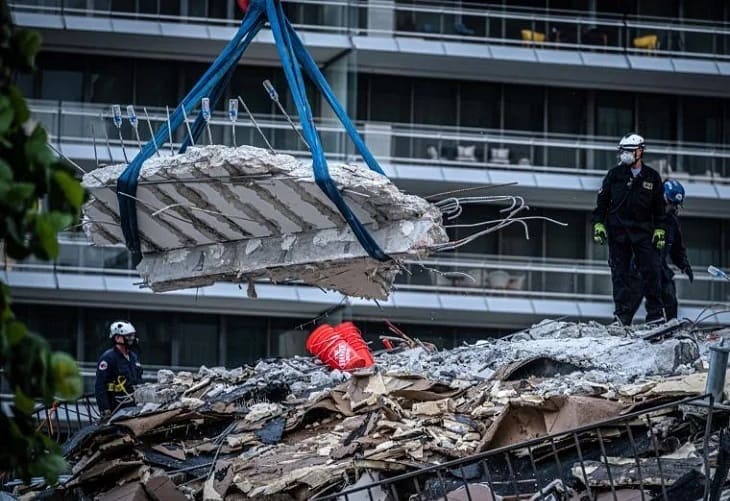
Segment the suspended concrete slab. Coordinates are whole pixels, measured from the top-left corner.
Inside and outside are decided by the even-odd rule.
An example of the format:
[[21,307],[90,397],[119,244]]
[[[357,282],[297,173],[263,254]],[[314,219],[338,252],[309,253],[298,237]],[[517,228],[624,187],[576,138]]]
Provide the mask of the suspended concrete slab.
[[[141,171],[136,195],[139,235],[144,258],[137,268],[147,285],[157,292],[204,286],[223,281],[240,283],[267,277],[275,282],[296,280],[356,297],[385,299],[400,268],[397,260],[427,255],[432,247],[448,242],[440,210],[422,198],[402,193],[388,178],[366,168],[343,164],[330,164],[330,175],[349,206],[393,261],[382,262],[369,257],[333,203],[328,199],[315,182],[311,168],[293,157],[250,146],[232,147],[215,145],[189,149],[182,155],[153,157],[145,162]],[[84,176],[83,184],[93,196],[84,209],[84,230],[93,244],[100,246],[123,246],[125,241],[121,229],[115,182],[127,165],[122,164],[98,169]]]

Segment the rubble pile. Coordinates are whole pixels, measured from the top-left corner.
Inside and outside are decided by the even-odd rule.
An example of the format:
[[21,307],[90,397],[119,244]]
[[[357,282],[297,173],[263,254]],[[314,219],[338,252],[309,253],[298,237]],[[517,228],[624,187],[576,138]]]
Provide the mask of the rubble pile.
[[[276,497],[270,499],[308,499],[322,493],[332,493],[355,482],[361,475],[391,475],[447,461],[611,418],[638,407],[704,393],[706,363],[700,355],[705,340],[678,323],[642,330],[548,321],[506,338],[486,340],[451,350],[430,352],[420,347],[376,354],[376,366],[350,374],[330,370],[314,359],[300,357],[261,361],[255,366],[231,370],[202,367],[197,373],[160,371],[156,382],[135,389],[135,406],[119,409],[108,423],[91,426],[64,445],[65,455],[73,466],[72,476],[59,488],[60,492],[93,494],[106,501],[137,493],[136,499],[156,499],[153,488],[165,488],[179,497],[210,500]],[[575,472],[575,480],[601,488],[606,466],[599,462],[586,471]],[[666,419],[685,434],[672,448],[679,449],[690,436],[681,416]]]
[[[330,164],[330,175],[347,204],[392,261],[382,262],[371,258],[365,251],[337,208],[315,182],[311,167],[291,156],[251,146],[232,147],[213,145],[189,148],[184,154],[149,158],[142,167],[135,199],[141,249],[145,256],[137,269],[147,285],[156,292],[204,286],[223,281],[241,283],[266,277],[274,282],[296,280],[353,296],[382,299],[387,297],[399,268],[398,258],[426,256],[434,246],[449,241],[438,208],[420,197],[403,193],[386,177],[363,167],[345,164]],[[93,196],[84,208],[84,231],[93,244],[101,246],[122,246],[125,241],[121,228],[116,183],[126,164],[97,169],[83,176],[83,184]]]

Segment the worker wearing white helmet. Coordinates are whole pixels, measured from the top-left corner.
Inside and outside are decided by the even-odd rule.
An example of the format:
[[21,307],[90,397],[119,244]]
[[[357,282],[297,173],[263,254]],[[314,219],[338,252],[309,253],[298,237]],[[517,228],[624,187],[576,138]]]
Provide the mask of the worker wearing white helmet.
[[660,251],[665,247],[666,221],[663,184],[659,173],[643,162],[644,138],[635,133],[629,133],[620,140],[618,147],[618,165],[609,170],[598,193],[596,207],[593,213],[594,242],[602,245],[609,242],[609,265],[611,269],[616,318],[623,324],[630,324],[633,316],[633,296],[635,271],[632,272],[632,256],[644,283],[647,315],[647,322],[665,319],[660,283],[661,270]]
[[137,355],[133,350],[137,345],[136,331],[133,325],[129,322],[119,320],[111,323],[109,330],[109,339],[114,344],[101,355],[97,364],[95,391],[97,405],[102,416],[106,416],[117,408],[126,405],[133,404],[131,397],[135,385],[142,384],[142,368]]

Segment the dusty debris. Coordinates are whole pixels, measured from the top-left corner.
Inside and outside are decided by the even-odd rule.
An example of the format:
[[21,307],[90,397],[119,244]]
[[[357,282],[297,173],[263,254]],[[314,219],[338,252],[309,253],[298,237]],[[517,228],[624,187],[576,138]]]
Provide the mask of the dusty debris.
[[[652,330],[616,329],[593,324],[545,322],[509,338],[482,341],[451,350],[431,352],[420,346],[377,354],[374,367],[349,374],[330,370],[314,359],[302,357],[262,361],[254,366],[229,370],[203,367],[196,373],[160,371],[157,382],[139,387],[137,406],[123,409],[113,416],[110,424],[85,430],[65,447],[65,455],[74,467],[75,476],[61,488],[114,495],[120,484],[140,483],[149,497],[149,479],[164,476],[186,495],[211,500],[280,495],[300,499],[327,492],[334,495],[364,474],[388,476],[428,465],[436,464],[615,417],[658,399],[675,399],[704,389],[700,353],[704,353],[703,338],[682,327],[679,336],[648,336]],[[636,422],[635,437],[646,448],[646,432],[657,436],[673,480],[682,487],[681,477],[698,465],[697,443],[689,444],[683,415],[665,414],[652,416],[652,427]],[[605,462],[589,434],[584,445],[590,471],[572,470],[575,480],[600,489],[605,483]],[[629,496],[638,488],[631,464],[616,454],[609,458]],[[627,439],[623,430],[603,431],[619,446]],[[480,499],[490,499],[477,480],[471,484]],[[651,459],[641,461],[640,466],[653,476]],[[459,499],[467,493],[454,491],[448,499]]]
[[[155,292],[210,285],[217,281],[245,283],[258,278],[268,278],[275,282],[298,280],[327,289],[334,289],[349,295],[370,298],[386,298],[399,268],[398,259],[428,255],[431,247],[448,241],[439,209],[422,198],[402,193],[388,178],[363,167],[332,163],[329,167],[330,175],[350,207],[385,252],[396,261],[382,262],[369,257],[335,206],[316,185],[311,168],[293,157],[250,146],[230,147],[217,145],[190,148],[182,155],[149,158],[142,167],[136,197],[139,232],[144,258],[138,267],[141,276]],[[115,181],[127,165],[116,165],[95,170],[84,176],[83,184],[93,196],[84,209],[86,235],[96,246],[123,246]]]

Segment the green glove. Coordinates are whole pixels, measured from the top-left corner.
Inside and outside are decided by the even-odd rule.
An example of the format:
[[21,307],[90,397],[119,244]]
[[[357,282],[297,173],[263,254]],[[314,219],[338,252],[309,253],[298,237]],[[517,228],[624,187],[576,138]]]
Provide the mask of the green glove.
[[665,240],[665,236],[666,232],[662,229],[655,229],[653,235],[652,239],[652,243],[656,248],[660,250],[664,249],[666,243]]
[[607,238],[607,231],[605,225],[602,223],[594,223],[594,231],[593,238],[595,242],[601,245],[605,245]]

